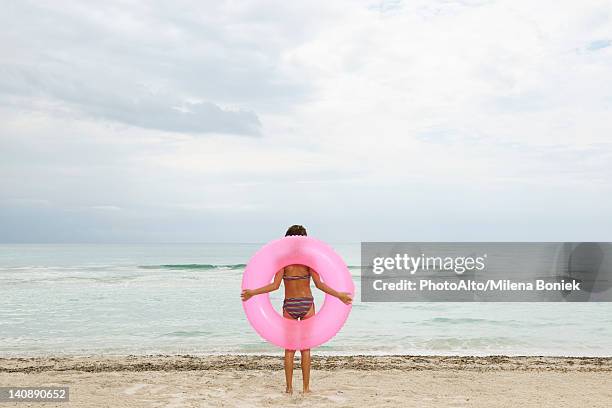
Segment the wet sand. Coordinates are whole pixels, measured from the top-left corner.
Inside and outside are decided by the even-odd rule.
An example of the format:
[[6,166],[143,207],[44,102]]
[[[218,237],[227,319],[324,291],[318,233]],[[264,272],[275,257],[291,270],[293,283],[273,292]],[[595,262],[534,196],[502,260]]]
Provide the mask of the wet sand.
[[284,375],[281,356],[159,356],[7,358],[0,358],[0,386],[70,386],[70,403],[2,403],[1,406],[116,407],[266,407],[297,406],[320,407],[379,407],[437,407],[441,406],[466,407],[573,407],[577,406],[612,407],[612,358],[516,357],[365,356],[313,357],[312,394],[301,395],[301,375],[298,358],[294,378],[294,396],[284,394]]

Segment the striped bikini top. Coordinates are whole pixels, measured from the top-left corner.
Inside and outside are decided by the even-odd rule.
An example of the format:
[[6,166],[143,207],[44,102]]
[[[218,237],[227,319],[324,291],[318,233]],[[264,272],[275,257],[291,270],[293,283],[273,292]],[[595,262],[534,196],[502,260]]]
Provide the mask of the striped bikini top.
[[285,280],[298,280],[309,279],[311,275],[309,270],[309,273],[306,275],[289,276],[285,276],[284,274],[283,278]]

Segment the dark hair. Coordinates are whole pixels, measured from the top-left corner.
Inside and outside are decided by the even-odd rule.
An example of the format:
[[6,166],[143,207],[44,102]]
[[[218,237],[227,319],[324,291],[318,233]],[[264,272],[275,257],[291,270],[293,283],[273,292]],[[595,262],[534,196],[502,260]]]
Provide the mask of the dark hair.
[[305,228],[301,225],[291,225],[293,226],[289,227],[285,235],[286,236],[307,236],[307,232]]

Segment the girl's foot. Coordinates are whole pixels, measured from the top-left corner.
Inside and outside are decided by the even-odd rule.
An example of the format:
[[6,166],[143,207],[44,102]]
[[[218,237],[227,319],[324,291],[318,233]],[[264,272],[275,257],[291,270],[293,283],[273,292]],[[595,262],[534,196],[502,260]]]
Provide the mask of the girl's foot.
[[293,389],[291,388],[286,388],[286,392],[287,394],[291,394],[293,393]]
[[311,393],[311,390],[308,388],[307,388],[303,390],[303,394],[306,394]]

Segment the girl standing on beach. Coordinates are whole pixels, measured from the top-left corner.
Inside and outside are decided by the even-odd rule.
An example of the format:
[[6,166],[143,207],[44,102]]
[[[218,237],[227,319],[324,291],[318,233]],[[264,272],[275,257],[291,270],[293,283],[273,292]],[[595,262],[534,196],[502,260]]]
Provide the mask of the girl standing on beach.
[[[315,313],[315,306],[310,287],[310,278],[314,283],[316,287],[326,293],[337,298],[346,304],[352,303],[351,294],[336,291],[321,281],[317,272],[304,265],[288,265],[277,272],[272,283],[256,289],[246,289],[242,291],[241,297],[244,302],[253,296],[270,292],[279,289],[282,280],[285,290],[285,298],[283,302],[283,317],[296,320],[303,320],[312,317]],[[292,384],[295,350],[285,350],[284,364],[286,381],[286,393],[293,393]],[[303,378],[303,393],[310,393],[309,384],[311,360],[310,349],[301,350],[301,366]],[[291,236],[296,235],[307,236],[306,229],[300,225],[293,225],[287,231],[285,236]]]

